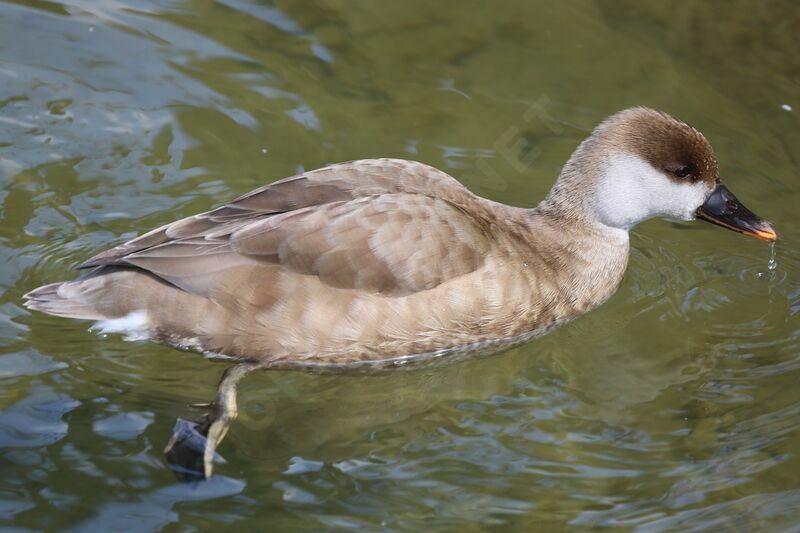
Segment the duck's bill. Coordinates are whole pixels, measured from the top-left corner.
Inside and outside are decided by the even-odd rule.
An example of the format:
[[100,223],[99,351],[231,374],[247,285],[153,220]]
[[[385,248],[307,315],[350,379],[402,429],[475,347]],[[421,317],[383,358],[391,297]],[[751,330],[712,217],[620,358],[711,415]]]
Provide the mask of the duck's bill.
[[777,234],[771,224],[753,213],[740,203],[736,197],[723,185],[719,184],[706,201],[697,211],[697,217],[728,229],[771,242],[777,240]]

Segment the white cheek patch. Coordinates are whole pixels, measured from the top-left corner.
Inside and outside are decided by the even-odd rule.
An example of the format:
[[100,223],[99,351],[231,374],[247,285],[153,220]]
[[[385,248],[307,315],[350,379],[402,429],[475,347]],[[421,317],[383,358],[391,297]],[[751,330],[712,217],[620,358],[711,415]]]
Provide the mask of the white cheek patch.
[[676,183],[660,171],[638,156],[631,154],[619,154],[609,157],[605,172],[600,177],[595,196],[595,209],[598,219],[605,225],[627,230],[639,223],[652,217],[663,217],[676,220],[693,220],[697,210],[704,202],[711,191],[704,182]]
[[90,329],[101,334],[118,333],[124,335],[124,339],[129,341],[146,340],[151,337],[151,331],[149,318],[147,312],[143,310],[139,310],[130,313],[123,317],[112,319],[97,321]]

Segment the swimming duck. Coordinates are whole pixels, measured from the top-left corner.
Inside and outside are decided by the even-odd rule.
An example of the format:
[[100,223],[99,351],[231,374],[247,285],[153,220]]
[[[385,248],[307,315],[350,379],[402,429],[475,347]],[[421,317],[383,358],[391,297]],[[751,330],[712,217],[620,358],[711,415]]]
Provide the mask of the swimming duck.
[[171,463],[199,469],[201,477],[210,477],[215,452],[236,414],[236,384],[253,369],[368,370],[404,367],[494,352],[523,343],[603,304],[618,288],[627,266],[630,228],[653,217],[687,221],[699,218],[769,242],[778,238],[772,226],[746,209],[720,181],[715,155],[707,139],[693,127],[662,112],[638,106],[608,117],[574,150],[548,196],[534,209],[511,207],[475,195],[448,174],[420,162],[393,159],[360,160],[332,165],[268,184],[211,211],[172,222],[95,256],[78,267],[91,272],[77,280],[45,285],[26,294],[26,307],[62,317],[96,320],[103,331],[121,331],[175,346],[233,358],[236,362],[224,374],[207,415],[195,423],[179,422],[166,450]]

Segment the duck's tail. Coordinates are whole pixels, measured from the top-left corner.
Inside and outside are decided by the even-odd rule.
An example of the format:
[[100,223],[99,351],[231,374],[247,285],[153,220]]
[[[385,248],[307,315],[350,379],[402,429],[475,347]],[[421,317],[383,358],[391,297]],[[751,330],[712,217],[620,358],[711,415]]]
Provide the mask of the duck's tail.
[[96,320],[107,318],[90,303],[92,299],[86,298],[87,288],[82,280],[67,282],[62,282],[45,285],[31,291],[24,295],[24,306],[30,309],[61,317]]

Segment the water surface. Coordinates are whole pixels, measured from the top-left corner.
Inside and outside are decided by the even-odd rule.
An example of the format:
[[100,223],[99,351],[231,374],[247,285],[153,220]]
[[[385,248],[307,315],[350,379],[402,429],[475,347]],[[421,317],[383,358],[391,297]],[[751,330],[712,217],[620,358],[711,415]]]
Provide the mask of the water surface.
[[[799,42],[800,12],[792,1],[682,3],[680,9],[660,2],[525,2],[479,3],[285,1],[48,1],[0,2],[0,470],[0,527],[40,530],[64,529],[194,530],[231,525],[248,529],[400,531],[615,527],[647,530],[800,529],[800,223]],[[263,373],[251,376],[240,386],[240,417],[220,450],[226,460],[209,483],[181,485],[166,467],[161,452],[176,418],[192,416],[186,404],[210,400],[224,366],[198,355],[88,332],[88,324],[27,312],[20,296],[40,284],[70,278],[81,261],[148,228],[218,205],[261,184],[330,162],[380,156],[415,158],[448,171],[480,195],[529,207],[544,197],[567,156],[600,119],[636,103],[659,108],[692,122],[714,143],[725,182],[752,210],[772,220],[781,234],[775,270],[768,270],[769,247],[707,224],[645,223],[633,231],[631,263],[622,288],[605,306],[551,335],[498,356],[445,368],[377,377]]]

